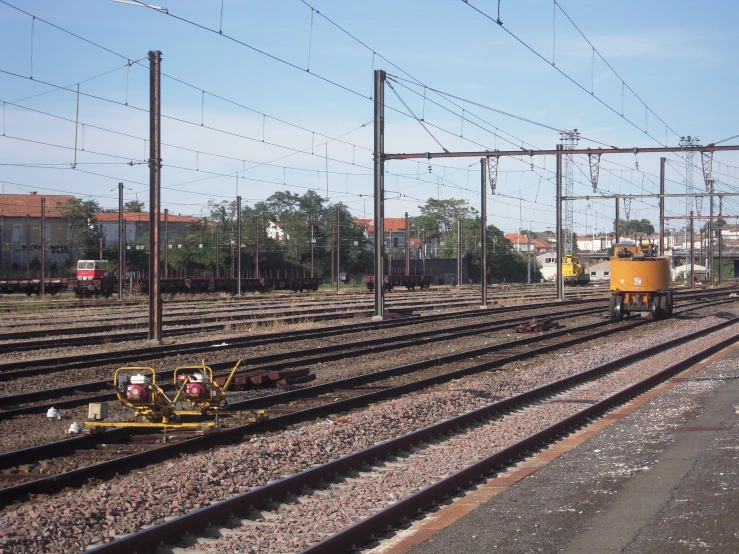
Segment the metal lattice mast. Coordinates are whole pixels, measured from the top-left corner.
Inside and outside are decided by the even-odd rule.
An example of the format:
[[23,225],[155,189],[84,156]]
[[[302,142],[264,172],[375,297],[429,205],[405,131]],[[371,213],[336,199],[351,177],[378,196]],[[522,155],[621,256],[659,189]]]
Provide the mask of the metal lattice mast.
[[[573,200],[566,200],[564,204],[563,239],[563,254],[574,254],[574,204]],[[564,197],[574,197],[573,172],[574,165],[572,155],[565,155],[563,169],[563,181]],[[573,150],[579,141],[579,133],[577,129],[561,131],[561,142],[564,150]]]
[[[691,195],[695,193],[693,181],[693,170],[694,150],[687,150],[684,152],[685,156],[685,172],[686,194]],[[695,146],[699,144],[699,137],[687,136],[681,137],[679,142],[680,146]],[[703,197],[695,197],[695,209],[697,216],[701,215]],[[690,210],[689,199],[686,203],[686,216],[689,215]]]

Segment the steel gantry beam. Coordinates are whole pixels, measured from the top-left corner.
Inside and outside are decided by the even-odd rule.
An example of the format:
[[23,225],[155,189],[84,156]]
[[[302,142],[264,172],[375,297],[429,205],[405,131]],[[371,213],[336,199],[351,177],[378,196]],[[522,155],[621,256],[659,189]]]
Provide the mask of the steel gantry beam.
[[[597,189],[600,156],[604,154],[633,154],[691,152],[711,153],[721,151],[739,151],[739,145],[720,146],[714,143],[704,146],[683,145],[672,147],[620,148],[616,147],[602,148],[579,148],[564,149],[558,144],[555,149],[535,150],[520,149],[507,151],[493,150],[449,152],[384,153],[384,93],[386,74],[384,70],[374,70],[374,195],[375,205],[374,222],[375,226],[374,293],[375,299],[374,316],[380,319],[384,316],[383,250],[384,240],[384,162],[391,160],[446,158],[464,158],[469,157],[482,158],[481,163],[481,211],[485,216],[486,201],[485,174],[487,170],[492,194],[495,194],[498,162],[500,157],[515,157],[556,156],[556,224],[557,246],[557,299],[564,300],[564,289],[562,275],[563,238],[562,221],[562,202],[588,198],[562,194],[562,156],[588,155],[590,164],[592,186]],[[620,198],[659,197],[663,203],[666,197],[687,195],[639,195],[597,196],[597,198],[616,198],[616,220],[613,224],[617,234],[619,229],[618,203]],[[482,306],[486,306],[485,240],[483,236],[482,255]],[[485,227],[484,215],[480,226]]]
[[739,145],[720,146],[716,145],[685,147],[651,147],[641,148],[637,147],[627,148],[591,148],[575,149],[564,151],[557,149],[529,150],[523,149],[507,151],[496,150],[451,152],[400,153],[394,154],[385,154],[381,157],[384,161],[392,160],[445,158],[480,157],[515,157],[519,156],[526,157],[552,155],[556,156],[569,155],[608,154],[632,154],[655,153],[667,153],[691,151],[702,152],[735,151],[739,150]]

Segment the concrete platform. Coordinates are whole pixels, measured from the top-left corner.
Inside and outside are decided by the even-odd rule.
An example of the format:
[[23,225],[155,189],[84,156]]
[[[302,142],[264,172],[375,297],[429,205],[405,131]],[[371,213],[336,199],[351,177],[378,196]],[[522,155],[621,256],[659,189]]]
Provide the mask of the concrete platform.
[[621,553],[739,552],[739,346],[723,352],[525,462],[450,503],[371,552],[417,554],[515,552]]

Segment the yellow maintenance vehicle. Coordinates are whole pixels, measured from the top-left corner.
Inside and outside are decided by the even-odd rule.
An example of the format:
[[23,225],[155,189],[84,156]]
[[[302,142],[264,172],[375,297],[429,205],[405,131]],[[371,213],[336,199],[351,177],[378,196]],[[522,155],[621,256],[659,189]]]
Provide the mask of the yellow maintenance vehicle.
[[564,284],[569,286],[580,285],[587,285],[590,281],[590,277],[586,274],[584,265],[575,254],[564,254],[562,260],[562,273]]
[[669,259],[658,256],[658,246],[650,240],[639,239],[634,243],[620,243],[614,245],[614,253],[610,261],[610,288],[612,292],[609,308],[610,319],[621,319],[626,313],[650,311],[654,319],[663,319],[671,316],[673,309],[673,293],[669,288],[670,280]]
[[[121,367],[114,372],[113,386],[119,401],[125,406],[135,411],[144,421],[138,422],[118,422],[88,421],[84,423],[90,431],[102,430],[113,427],[139,427],[169,429],[199,429],[207,432],[216,429],[219,425],[219,415],[236,415],[229,411],[225,393],[233,380],[234,375],[241,364],[241,359],[236,364],[222,388],[214,381],[212,369],[203,361],[201,365],[177,367],[173,373],[173,383],[176,394],[171,399],[157,383],[157,376],[155,370],[149,367]],[[265,419],[266,415],[262,409],[256,412],[240,413],[248,416],[250,421],[259,421]],[[182,417],[201,419],[194,422],[183,422]]]

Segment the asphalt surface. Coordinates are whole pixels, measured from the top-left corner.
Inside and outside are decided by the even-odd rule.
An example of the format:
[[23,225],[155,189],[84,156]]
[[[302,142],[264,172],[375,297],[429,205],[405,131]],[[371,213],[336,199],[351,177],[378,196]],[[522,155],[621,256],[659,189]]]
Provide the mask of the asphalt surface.
[[602,420],[573,439],[575,446],[556,444],[533,460],[526,461],[402,531],[397,537],[372,552],[426,554],[512,552],[623,553],[739,552],[739,347],[724,352],[694,374],[677,378],[663,390],[654,391],[651,398]]

